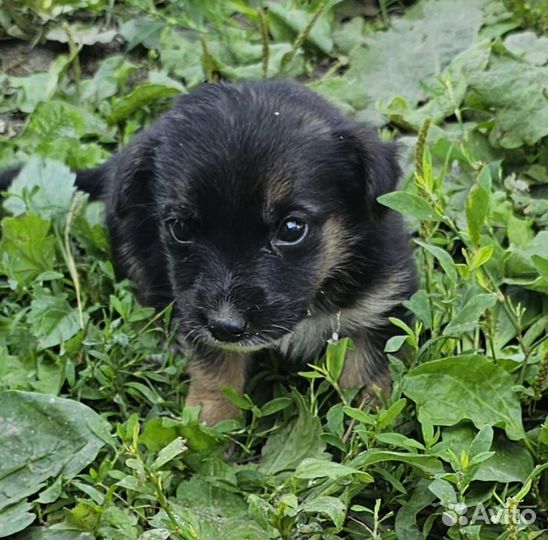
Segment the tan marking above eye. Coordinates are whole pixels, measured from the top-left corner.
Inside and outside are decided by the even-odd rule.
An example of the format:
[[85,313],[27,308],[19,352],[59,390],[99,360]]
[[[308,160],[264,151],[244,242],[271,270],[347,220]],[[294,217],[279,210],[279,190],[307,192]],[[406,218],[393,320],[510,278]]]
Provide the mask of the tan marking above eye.
[[322,245],[319,265],[317,269],[318,274],[318,287],[330,274],[333,269],[344,263],[348,255],[348,245],[350,238],[350,234],[347,230],[342,221],[334,217],[330,217],[324,224],[322,228]]

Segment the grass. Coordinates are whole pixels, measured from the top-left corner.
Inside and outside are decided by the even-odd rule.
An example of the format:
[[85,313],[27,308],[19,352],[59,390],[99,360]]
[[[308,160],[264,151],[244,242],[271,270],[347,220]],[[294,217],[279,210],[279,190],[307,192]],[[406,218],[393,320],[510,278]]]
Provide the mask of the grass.
[[[0,279],[0,537],[23,539],[314,539],[531,539],[547,537],[547,385],[548,357],[546,292],[548,288],[546,68],[548,61],[546,3],[540,2],[422,0],[418,2],[380,2],[380,7],[358,2],[176,2],[87,0],[6,2],[0,16],[3,41],[0,167],[28,163],[3,204]],[[399,140],[405,177],[400,191],[383,196],[380,202],[403,213],[413,234],[422,286],[407,305],[416,318],[412,326],[393,320],[401,332],[386,344],[394,383],[393,395],[378,408],[359,403],[336,384],[349,343],[343,339],[329,346],[325,359],[288,376],[278,358],[265,359],[244,396],[226,394],[242,411],[241,418],[208,428],[199,424],[196,410],[182,406],[188,387],[186,360],[174,351],[169,309],[159,314],[135,302],[132,284],[115,280],[101,205],[74,190],[72,169],[96,166],[167,108],[173,96],[208,81],[266,76],[296,77],[340,106],[345,112],[378,127],[382,138]]]

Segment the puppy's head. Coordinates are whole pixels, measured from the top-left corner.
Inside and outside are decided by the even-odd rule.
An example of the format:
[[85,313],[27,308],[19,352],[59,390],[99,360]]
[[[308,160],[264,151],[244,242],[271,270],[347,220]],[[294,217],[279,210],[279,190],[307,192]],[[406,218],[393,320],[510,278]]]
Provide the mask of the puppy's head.
[[372,227],[384,218],[375,197],[396,187],[398,169],[392,147],[384,144],[362,126],[348,120],[324,100],[299,85],[280,81],[234,84],[208,85],[179,99],[170,113],[133,147],[131,172],[120,182],[118,208],[132,208],[131,197],[145,199],[154,216],[172,294],[176,304],[180,334],[188,343],[198,342],[225,349],[254,350],[274,343],[319,306],[335,276],[350,276],[353,267],[368,257],[363,248]]

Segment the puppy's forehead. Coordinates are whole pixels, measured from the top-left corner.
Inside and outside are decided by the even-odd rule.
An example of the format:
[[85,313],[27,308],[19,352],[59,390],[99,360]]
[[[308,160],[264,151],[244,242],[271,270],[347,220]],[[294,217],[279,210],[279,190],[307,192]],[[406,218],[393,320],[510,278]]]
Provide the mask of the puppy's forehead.
[[170,152],[160,160],[173,182],[171,196],[175,205],[193,205],[198,211],[234,213],[246,208],[250,211],[270,212],[279,206],[290,204],[296,189],[312,175],[323,157],[331,151],[335,144],[333,129],[326,119],[302,106],[287,100],[274,100],[269,96],[266,100],[229,110],[219,110],[208,103],[210,110],[195,108],[180,112],[172,118],[169,127]]

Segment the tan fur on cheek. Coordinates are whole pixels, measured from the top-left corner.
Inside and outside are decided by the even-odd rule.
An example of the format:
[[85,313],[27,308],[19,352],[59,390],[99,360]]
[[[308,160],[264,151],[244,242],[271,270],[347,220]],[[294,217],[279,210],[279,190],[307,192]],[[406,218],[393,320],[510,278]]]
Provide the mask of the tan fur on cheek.
[[321,260],[318,267],[318,286],[330,275],[331,271],[343,263],[348,253],[347,249],[348,241],[348,235],[342,222],[332,217],[327,220],[323,227],[322,235],[323,239],[323,247],[321,256]]
[[219,353],[220,357],[212,364],[197,361],[190,364],[189,371],[191,378],[191,383],[186,401],[186,405],[198,405],[202,407],[200,417],[202,421],[211,426],[222,420],[233,418],[238,415],[239,410],[222,395],[222,387],[231,387],[239,393],[243,392],[245,381],[245,376],[248,358],[245,354],[224,351]]

